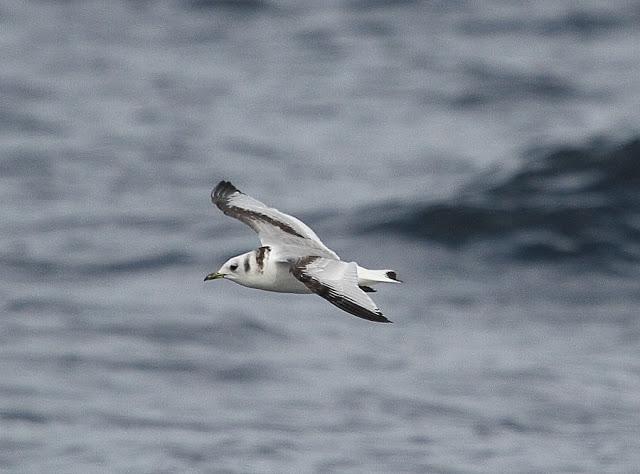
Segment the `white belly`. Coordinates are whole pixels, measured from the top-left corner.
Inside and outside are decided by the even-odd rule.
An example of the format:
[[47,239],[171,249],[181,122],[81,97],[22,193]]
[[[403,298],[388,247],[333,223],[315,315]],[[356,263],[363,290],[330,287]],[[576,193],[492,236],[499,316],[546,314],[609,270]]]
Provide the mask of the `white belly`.
[[274,264],[267,261],[263,272],[252,276],[244,281],[235,281],[238,283],[247,287],[269,291],[287,293],[312,293],[307,287],[293,276],[289,270],[288,265]]
[[278,279],[277,283],[271,286],[266,286],[259,289],[262,289],[268,291],[280,292],[285,293],[297,293],[301,294],[308,293],[312,293],[306,286],[290,274],[289,274],[288,278],[279,280]]

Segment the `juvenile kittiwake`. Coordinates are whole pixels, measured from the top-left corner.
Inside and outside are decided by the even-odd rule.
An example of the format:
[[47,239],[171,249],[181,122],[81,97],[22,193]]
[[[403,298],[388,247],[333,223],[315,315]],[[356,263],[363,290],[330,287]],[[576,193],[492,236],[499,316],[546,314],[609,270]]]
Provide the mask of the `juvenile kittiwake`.
[[217,272],[206,275],[205,281],[223,278],[231,280],[246,287],[285,293],[315,293],[339,308],[358,317],[372,321],[390,323],[366,292],[376,292],[372,287],[379,283],[398,283],[396,272],[391,270],[372,270],[364,268],[353,262],[345,262],[333,251],[324,245],[312,229],[296,218],[278,211],[243,193],[228,181],[221,181],[211,192],[212,202],[226,215],[236,218],[257,232],[261,243],[260,248],[229,259]]

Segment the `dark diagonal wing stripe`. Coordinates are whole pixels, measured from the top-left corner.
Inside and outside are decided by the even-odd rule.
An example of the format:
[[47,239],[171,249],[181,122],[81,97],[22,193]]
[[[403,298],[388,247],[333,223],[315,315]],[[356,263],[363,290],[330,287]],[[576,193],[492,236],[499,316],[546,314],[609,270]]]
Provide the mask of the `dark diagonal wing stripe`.
[[[361,293],[360,298],[363,302],[370,303],[371,308],[367,308],[353,298],[349,297],[344,291],[340,291],[339,286],[336,281],[324,280],[313,271],[309,267],[319,260],[327,260],[317,257],[305,257],[292,264],[291,273],[309,289],[339,308],[355,316],[368,320],[378,322],[390,323],[391,321],[384,317],[367,295],[353,282],[346,282],[355,288],[349,288],[350,292],[357,291]],[[335,264],[348,265],[347,263],[335,261]]]
[[287,233],[300,238],[306,238],[289,225],[257,211],[236,206],[231,203],[231,197],[235,194],[246,195],[240,191],[231,183],[227,181],[221,181],[213,190],[211,194],[212,201],[224,214],[237,219],[249,226],[258,233],[261,230],[256,226],[256,222],[262,222],[274,226]]
[[314,249],[321,255],[329,256],[339,260],[336,254],[322,243],[314,231],[301,221],[294,217],[281,212],[274,208],[270,208],[263,203],[241,192],[231,183],[227,181],[221,181],[213,190],[211,194],[212,201],[224,214],[237,219],[250,227],[258,234],[263,245],[276,245],[287,244]]

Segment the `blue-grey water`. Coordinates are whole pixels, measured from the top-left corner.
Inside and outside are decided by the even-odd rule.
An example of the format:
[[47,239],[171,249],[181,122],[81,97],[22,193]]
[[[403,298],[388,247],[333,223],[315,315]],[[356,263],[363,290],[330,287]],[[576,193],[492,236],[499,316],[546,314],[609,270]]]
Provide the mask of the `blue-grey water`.
[[[0,12],[0,471],[13,473],[302,472],[374,473],[639,472],[640,464],[640,9],[636,2],[334,0],[330,2],[282,0],[100,1],[2,0]],[[257,247],[255,234],[210,206],[209,191],[224,178],[253,196],[305,220],[343,258],[374,268],[394,268],[405,284],[383,287],[373,297],[394,325],[378,325],[347,315],[316,296],[268,293],[201,279],[231,256]]]

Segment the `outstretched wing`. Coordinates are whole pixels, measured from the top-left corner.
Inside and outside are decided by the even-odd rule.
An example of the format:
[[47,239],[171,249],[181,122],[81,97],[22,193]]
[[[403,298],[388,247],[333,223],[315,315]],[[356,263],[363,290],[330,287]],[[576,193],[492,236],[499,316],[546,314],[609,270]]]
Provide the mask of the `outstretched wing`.
[[309,248],[314,254],[326,256],[339,260],[337,254],[324,245],[312,229],[296,218],[269,207],[263,203],[239,191],[234,185],[227,181],[221,181],[213,190],[211,194],[212,202],[226,215],[236,218],[250,227],[257,233],[263,246],[286,245]]
[[390,323],[391,321],[386,318],[367,294],[358,287],[357,265],[354,261],[350,263],[314,256],[308,256],[292,261],[291,271],[294,276],[312,291],[341,309],[358,317],[372,321]]

